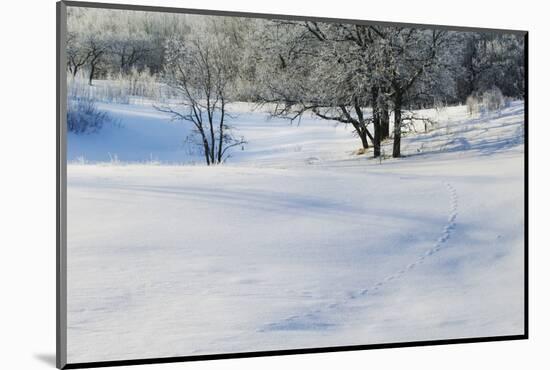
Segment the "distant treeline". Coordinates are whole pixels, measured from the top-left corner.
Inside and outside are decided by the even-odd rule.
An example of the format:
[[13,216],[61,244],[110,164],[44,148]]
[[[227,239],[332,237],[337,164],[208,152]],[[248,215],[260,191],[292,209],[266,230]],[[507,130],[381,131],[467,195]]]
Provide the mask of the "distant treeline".
[[[504,33],[463,32],[424,28],[241,18],[98,9],[68,8],[67,61],[69,75],[85,74],[90,84],[96,79],[119,78],[144,73],[180,90],[187,99],[198,101],[216,95],[217,102],[237,100],[274,104],[273,115],[294,119],[306,112],[353,126],[364,148],[374,145],[374,156],[380,155],[380,141],[393,136],[393,157],[399,157],[402,122],[406,119],[405,110],[461,103],[490,91],[499,90],[504,96],[523,99],[525,85],[524,36]],[[220,149],[217,158],[212,154],[209,161],[222,161]],[[390,135],[390,116],[394,118],[394,132]],[[225,140],[222,132],[218,142]]]

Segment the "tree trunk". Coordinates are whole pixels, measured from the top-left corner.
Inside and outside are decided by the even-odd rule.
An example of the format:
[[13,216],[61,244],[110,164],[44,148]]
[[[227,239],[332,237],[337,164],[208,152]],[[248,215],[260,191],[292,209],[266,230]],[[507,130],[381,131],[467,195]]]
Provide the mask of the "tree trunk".
[[396,158],[401,156],[400,150],[401,138],[401,115],[402,101],[401,92],[395,94],[394,99],[394,135],[393,150],[392,157]]
[[389,138],[390,129],[389,128],[389,112],[388,108],[385,104],[380,107],[380,130],[381,132],[380,137],[381,141],[385,139]]
[[212,164],[217,164],[216,161],[215,151],[216,141],[214,129],[214,124],[213,119],[210,115],[209,120],[210,133],[211,139],[210,156]]
[[202,132],[201,134],[203,142],[203,146],[205,158],[207,165],[210,166],[211,164],[210,154],[209,145],[205,135]]
[[[378,105],[379,111],[380,133],[380,142],[390,137],[390,128],[389,121],[390,117],[388,105],[385,98],[379,100]],[[380,87],[379,93],[384,97],[388,92],[387,88]]]
[[91,64],[91,66],[89,76],[89,84],[91,87],[93,78],[95,71],[95,64]]
[[219,127],[218,150],[217,159],[219,164],[220,163],[222,162],[222,156],[223,150],[222,152],[223,147],[224,131],[225,106],[225,102],[223,96],[221,99],[221,115]]
[[367,139],[367,133],[364,131],[357,131],[357,133],[361,139],[361,144],[363,145],[363,149],[368,149],[369,147],[369,143]]
[[210,166],[211,164],[210,153],[210,149],[206,134],[202,125],[202,122],[197,122],[195,127],[197,128],[198,133],[199,133],[202,140],[202,145],[204,153],[205,160],[207,165]]
[[[365,121],[361,107],[357,97],[354,100],[354,108],[357,115],[357,119],[353,125],[361,139],[363,147],[363,149],[368,149],[368,139],[369,137],[373,143],[374,139],[370,133],[367,128],[367,124]],[[344,107],[342,110],[347,113],[347,111]],[[349,119],[349,114],[348,117]]]
[[215,157],[216,150],[215,145],[216,147],[216,141],[214,127],[214,112],[211,103],[210,98],[211,100],[210,92],[208,91],[208,87],[204,87],[207,91],[206,96],[207,111],[211,145],[210,150],[210,156],[212,164],[216,164],[216,155]]
[[92,83],[92,82],[97,66],[100,62],[100,59],[104,51],[98,50],[90,52],[92,56],[90,62],[89,84],[91,87]]
[[378,88],[373,86],[372,91],[372,105],[374,133],[373,148],[374,146],[374,154],[373,154],[375,158],[380,156],[381,152],[380,147],[381,142],[380,135],[381,137],[380,122],[380,115],[378,103]]
[[362,130],[358,128],[357,127],[356,131],[361,140],[363,149],[368,149],[369,147],[368,143],[367,134],[366,130]]

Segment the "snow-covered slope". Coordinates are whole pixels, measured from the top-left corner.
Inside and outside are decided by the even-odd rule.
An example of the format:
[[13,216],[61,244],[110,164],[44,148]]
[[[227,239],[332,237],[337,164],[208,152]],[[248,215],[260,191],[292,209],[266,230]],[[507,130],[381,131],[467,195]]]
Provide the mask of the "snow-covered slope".
[[[146,106],[101,105],[120,121],[120,127],[107,127],[100,134],[68,137],[68,360],[76,362],[408,341],[519,334],[523,331],[523,202],[524,186],[523,103],[516,102],[498,114],[470,118],[464,106],[424,112],[440,122],[426,133],[412,133],[403,139],[404,158],[379,160],[351,154],[359,146],[350,129],[319,120],[305,119],[298,125],[279,120],[266,120],[266,113],[240,111],[232,124],[250,143],[234,151],[227,164],[213,168],[205,167],[199,154],[188,150],[182,141],[189,132],[185,126]],[[391,141],[383,151],[391,154]]]

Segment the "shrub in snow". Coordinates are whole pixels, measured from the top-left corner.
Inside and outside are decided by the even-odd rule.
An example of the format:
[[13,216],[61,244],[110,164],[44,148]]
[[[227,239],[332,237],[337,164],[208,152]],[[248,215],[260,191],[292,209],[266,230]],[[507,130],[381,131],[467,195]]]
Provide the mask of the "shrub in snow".
[[474,95],[471,95],[467,97],[466,102],[468,112],[471,117],[474,114],[479,112],[480,108],[480,102],[478,98]]
[[100,84],[94,95],[97,99],[105,102],[114,103],[129,104],[132,97],[150,98],[156,100],[160,97],[159,90],[155,76],[153,76],[147,71],[138,72],[134,67],[128,74],[124,74],[120,73],[115,75],[108,75],[106,80],[95,82]]
[[67,109],[67,131],[79,134],[96,132],[101,129],[105,122],[113,122],[113,119],[105,112],[99,110],[95,102],[94,90],[87,84],[85,80],[79,76],[69,78],[67,85],[68,100]]
[[157,75],[153,74],[147,69],[139,71],[134,67],[127,73],[107,74],[105,80],[94,80],[91,86],[86,77],[87,71],[81,71],[74,76],[70,76],[68,80],[68,90],[69,96],[78,97],[87,96],[93,98],[96,102],[116,103],[121,104],[138,103],[149,100],[165,102],[178,96],[177,92],[164,84],[159,82]]
[[143,71],[139,71],[134,67],[128,77],[129,81],[129,86],[130,94],[135,96],[146,97],[153,99],[157,99],[160,98],[160,89],[157,80],[156,76],[150,73],[148,69],[144,69]]
[[505,102],[504,97],[500,89],[496,87],[491,88],[491,89],[484,92],[482,97],[483,101],[483,105],[486,110],[490,112],[495,111],[499,111],[505,106]]
[[122,80],[108,80],[106,81],[101,81],[101,85],[96,88],[94,92],[94,97],[96,100],[105,102],[109,103],[128,104],[130,103],[130,98],[128,89],[127,82]]
[[77,98],[75,99],[70,99],[67,108],[67,127],[68,131],[78,134],[98,132],[101,129],[104,123],[112,121],[112,118],[105,112],[100,111],[93,100],[89,98]]
[[444,101],[439,99],[435,99],[434,102],[433,106],[438,113],[445,110],[446,109],[446,105]]
[[508,108],[508,106],[509,108],[514,100],[513,98],[509,97],[505,97],[504,100],[504,107]]
[[481,94],[479,93],[475,93],[469,96],[466,100],[466,104],[468,112],[471,115],[481,112],[481,113],[499,111],[503,108],[507,106],[508,102],[503,95],[500,89],[496,87],[494,87],[486,91]]

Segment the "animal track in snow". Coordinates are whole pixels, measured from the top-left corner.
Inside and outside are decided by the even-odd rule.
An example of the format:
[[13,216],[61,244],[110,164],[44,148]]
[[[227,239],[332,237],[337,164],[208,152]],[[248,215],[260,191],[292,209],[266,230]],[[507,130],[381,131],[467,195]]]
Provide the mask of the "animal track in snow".
[[[448,190],[450,194],[450,205],[449,216],[440,236],[430,249],[416,259],[416,261],[407,265],[405,269],[401,270],[394,274],[386,277],[382,280],[375,284],[373,290],[378,290],[385,283],[400,277],[407,271],[411,270],[419,264],[423,263],[426,258],[427,257],[431,256],[441,250],[450,237],[452,232],[456,226],[456,220],[458,213],[458,196],[455,188],[449,183],[445,183],[445,186]],[[366,295],[369,289],[364,289],[361,295]]]
[[[391,275],[386,276],[371,286],[373,287],[366,287],[357,292],[348,293],[346,301],[349,299],[355,299],[366,296],[371,292],[379,291],[384,285],[403,276],[407,272],[413,269],[418,265],[424,262],[426,258],[433,255],[442,249],[451,236],[452,232],[456,226],[456,220],[458,213],[458,196],[455,188],[449,183],[444,183],[450,195],[450,204],[449,215],[440,235],[431,248],[418,257],[414,262],[410,263],[404,268]],[[306,330],[316,330],[331,327],[331,323],[318,322],[314,322],[312,318],[319,318],[320,310],[311,311],[316,314],[307,313],[300,315],[291,316],[281,321],[268,324],[259,331],[282,330],[291,330],[295,329]],[[345,305],[345,300],[337,302],[332,302],[326,306],[326,310],[333,310]]]

